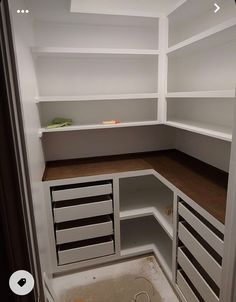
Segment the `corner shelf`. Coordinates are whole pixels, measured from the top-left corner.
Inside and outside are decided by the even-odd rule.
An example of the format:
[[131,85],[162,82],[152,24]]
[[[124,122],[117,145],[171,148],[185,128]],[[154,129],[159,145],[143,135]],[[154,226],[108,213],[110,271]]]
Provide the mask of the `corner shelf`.
[[142,176],[137,177],[120,179],[120,220],[126,220],[133,219],[141,217],[150,216],[154,217],[164,230],[171,239],[173,238],[173,229],[172,212],[168,215],[166,211],[170,208],[171,212],[173,208],[173,195],[172,191],[159,181],[156,177],[152,175]]
[[160,96],[159,95],[158,93],[142,93],[138,94],[112,94],[96,95],[98,94],[92,95],[88,95],[68,96],[44,96],[36,97],[36,102],[38,103],[51,102],[71,102],[90,101],[111,100],[123,100],[144,99],[156,99]]
[[180,92],[170,92],[166,94],[166,98],[234,98],[235,96],[235,90],[216,90],[214,91],[198,91]]
[[181,129],[208,136],[230,142],[232,141],[232,136],[231,129],[226,127],[216,125],[204,124],[199,122],[199,123],[187,120],[170,120],[165,122],[166,125]]
[[198,48],[206,47],[206,48],[210,47],[214,47],[216,45],[220,44],[224,44],[227,42],[232,40],[232,36],[233,36],[236,30],[236,18],[233,18],[229,20],[211,28],[210,29],[203,32],[181,42],[168,48],[167,53],[172,55],[176,53],[177,51],[180,52],[187,49],[190,50],[195,49],[196,52]]
[[159,54],[159,50],[151,49],[126,49],[104,48],[78,48],[56,47],[32,47],[31,50],[33,54],[40,56],[52,56],[50,55],[59,56],[68,56],[93,55],[100,55],[98,56],[107,55],[123,55],[144,56],[155,56]]

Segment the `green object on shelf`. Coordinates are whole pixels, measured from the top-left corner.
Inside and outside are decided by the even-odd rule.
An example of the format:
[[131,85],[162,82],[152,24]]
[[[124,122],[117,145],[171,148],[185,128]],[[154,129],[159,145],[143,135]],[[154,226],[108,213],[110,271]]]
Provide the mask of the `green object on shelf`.
[[56,128],[68,126],[72,125],[73,122],[72,119],[63,118],[59,117],[55,117],[57,118],[54,118],[50,124],[48,124],[46,128],[50,129],[51,128]]

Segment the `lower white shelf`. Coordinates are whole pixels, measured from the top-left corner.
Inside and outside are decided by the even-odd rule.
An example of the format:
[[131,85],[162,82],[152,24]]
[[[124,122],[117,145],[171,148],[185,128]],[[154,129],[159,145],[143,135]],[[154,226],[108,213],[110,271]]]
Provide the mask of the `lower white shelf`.
[[198,123],[194,121],[186,120],[169,120],[164,124],[174,127],[201,134],[219,139],[227,141],[232,141],[232,130],[231,128],[218,125],[207,124],[203,123]]
[[120,220],[130,219],[153,215],[160,224],[169,237],[173,239],[173,192],[152,175],[148,175],[146,176],[142,176],[129,178],[125,178],[120,180]]
[[153,252],[156,256],[166,273],[171,280],[172,270],[172,241],[153,216],[145,217],[121,221],[121,256],[135,256],[147,253]]
[[76,125],[63,127],[57,128],[52,128],[50,129],[46,128],[42,128],[39,130],[39,134],[40,136],[44,133],[64,132],[69,131],[87,130],[98,129],[114,128],[129,127],[141,126],[156,125],[160,124],[161,123],[156,120],[154,121],[149,121],[129,122],[123,122],[115,124],[101,124],[81,125]]

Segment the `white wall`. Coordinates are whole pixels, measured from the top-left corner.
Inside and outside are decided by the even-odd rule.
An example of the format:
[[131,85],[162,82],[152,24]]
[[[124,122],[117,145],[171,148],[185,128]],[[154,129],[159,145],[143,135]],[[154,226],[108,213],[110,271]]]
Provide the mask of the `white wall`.
[[30,15],[17,14],[16,12],[18,8],[26,9],[27,7],[23,0],[14,0],[9,1],[13,26],[13,35],[15,46],[18,72],[19,86],[22,105],[23,118],[25,135],[29,169],[33,199],[33,205],[35,213],[38,240],[41,264],[43,271],[47,271],[49,269],[48,258],[46,254],[48,246],[47,230],[45,228],[46,224],[45,220],[46,218],[43,200],[43,187],[41,181],[44,169],[44,159],[41,140],[38,137],[38,130],[40,126],[37,108],[34,99],[37,94],[37,86],[35,72],[31,53],[29,48],[33,43],[33,39],[32,24]]
[[214,166],[227,172],[229,171],[229,163],[230,157],[231,143],[217,139],[202,135],[178,129],[175,129],[175,148],[207,163]]
[[43,137],[43,142],[45,153],[45,158],[47,161],[52,160],[56,160],[72,158],[98,156],[130,153],[152,151],[174,148],[174,132],[170,127],[162,126],[149,126],[147,127],[134,127],[111,129],[104,129],[89,131],[62,132],[54,133],[46,133]]

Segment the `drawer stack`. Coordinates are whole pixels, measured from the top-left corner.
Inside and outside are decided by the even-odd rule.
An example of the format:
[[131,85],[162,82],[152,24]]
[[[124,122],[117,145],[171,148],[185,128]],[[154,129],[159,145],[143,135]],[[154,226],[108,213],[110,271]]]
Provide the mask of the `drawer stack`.
[[220,232],[198,213],[191,208],[188,204],[181,200],[178,204],[178,237],[177,260],[177,270],[176,283],[186,300],[193,302],[215,302],[219,301],[219,297],[221,281],[222,262],[224,241],[223,243],[223,234]]
[[98,181],[96,182],[86,183],[51,187],[51,198],[53,206],[54,227],[55,231],[55,238],[57,250],[58,265],[65,265],[70,263],[82,261],[114,254],[114,226],[112,181]]

